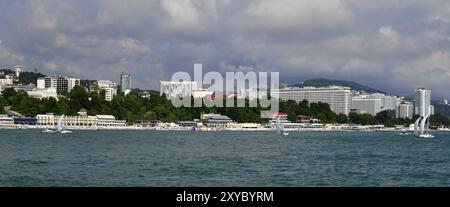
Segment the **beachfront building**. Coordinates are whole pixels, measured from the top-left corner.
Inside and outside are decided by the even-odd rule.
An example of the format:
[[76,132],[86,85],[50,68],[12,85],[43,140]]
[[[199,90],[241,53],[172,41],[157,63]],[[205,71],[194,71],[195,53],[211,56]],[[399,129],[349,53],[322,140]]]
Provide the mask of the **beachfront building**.
[[367,96],[360,96],[356,97],[353,97],[352,100],[352,109],[355,109],[360,111],[360,113],[366,113],[371,115],[374,116],[378,113],[382,111],[382,100],[378,98],[370,98]]
[[204,125],[208,127],[219,128],[227,128],[229,124],[233,122],[233,120],[227,116],[219,114],[202,114],[201,117],[201,119]]
[[108,101],[112,101],[113,97],[117,95],[117,85],[116,83],[109,80],[98,80],[97,82],[96,80],[96,84],[101,90],[105,90],[105,100]]
[[40,89],[54,88],[55,89],[59,92],[69,92],[76,86],[80,86],[80,79],[78,78],[71,77],[51,76],[47,76],[49,77],[38,78],[37,83],[37,88]]
[[423,88],[418,88],[417,90],[416,88],[415,107],[415,114],[424,117],[428,115],[432,115],[434,112],[434,111],[431,104],[431,90],[430,90]]
[[57,92],[56,88],[52,88],[36,89],[38,88],[29,91],[26,91],[28,95],[28,96],[39,99],[48,98],[54,98],[58,101]]
[[167,98],[176,98],[192,96],[194,90],[198,90],[197,82],[193,81],[160,81],[160,93],[161,97],[164,93],[165,94]]
[[98,115],[96,116],[97,120],[97,126],[101,128],[123,128],[127,126],[126,121],[124,120],[116,120],[116,118],[112,115]]
[[396,110],[396,118],[413,118],[414,112],[414,106],[412,102],[409,102],[405,101],[400,103]]
[[[95,128],[97,125],[97,117],[95,116],[90,116],[83,114],[84,115],[70,116],[66,116],[66,114],[63,118],[63,122],[66,127],[71,127],[92,128],[90,127]],[[51,113],[47,113],[49,114],[41,114],[36,116],[37,120],[37,125],[42,126],[56,126],[61,115],[55,115]]]
[[1,114],[0,117],[0,126],[11,125],[15,124],[14,123],[14,122],[13,118],[8,116],[9,115],[3,114]]
[[270,93],[272,97],[279,97],[280,100],[294,100],[298,102],[305,100],[311,103],[316,103],[320,102],[329,104],[332,111],[338,114],[349,114],[351,107],[352,100],[352,96],[351,91],[349,87],[333,86],[329,87],[322,87],[318,88],[314,87],[305,87],[301,88],[297,87],[292,88],[272,89]]

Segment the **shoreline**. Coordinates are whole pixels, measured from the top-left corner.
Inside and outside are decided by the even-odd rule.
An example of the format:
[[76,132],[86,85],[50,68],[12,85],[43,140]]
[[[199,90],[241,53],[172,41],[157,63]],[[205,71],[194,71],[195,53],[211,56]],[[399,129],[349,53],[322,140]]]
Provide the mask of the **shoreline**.
[[[205,132],[225,132],[223,131],[232,132],[276,132],[276,129],[272,128],[199,128],[195,129],[191,127],[173,127],[169,128],[159,127],[137,127],[131,126],[129,127],[99,127],[95,128],[83,127],[67,127],[66,129],[70,130],[79,131],[182,131]],[[289,132],[406,132],[410,134],[414,132],[407,129],[381,128],[383,129],[352,129],[320,128],[285,128],[284,131]],[[53,126],[41,126],[19,125],[0,125],[0,130],[38,130],[51,129],[56,128]],[[429,131],[433,132],[450,132],[450,129],[443,128],[445,129],[431,130]]]

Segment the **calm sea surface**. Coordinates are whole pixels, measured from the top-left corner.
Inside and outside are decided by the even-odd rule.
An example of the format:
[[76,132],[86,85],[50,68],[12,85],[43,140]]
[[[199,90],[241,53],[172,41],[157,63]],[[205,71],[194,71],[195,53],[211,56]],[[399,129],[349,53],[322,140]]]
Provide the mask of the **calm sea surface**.
[[0,186],[450,186],[450,133],[435,133],[436,139],[424,139],[413,136],[398,135],[394,132],[293,132],[287,137],[276,136],[274,132],[170,132],[148,131],[76,131],[68,135],[43,134],[35,130],[0,130]]

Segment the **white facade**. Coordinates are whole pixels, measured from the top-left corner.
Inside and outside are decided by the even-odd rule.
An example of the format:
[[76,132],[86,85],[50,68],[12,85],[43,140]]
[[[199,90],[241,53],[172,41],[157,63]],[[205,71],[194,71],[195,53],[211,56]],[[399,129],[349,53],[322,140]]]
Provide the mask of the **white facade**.
[[[104,115],[90,116],[83,114],[84,115],[72,116],[64,116],[63,122],[66,127],[83,128],[98,128],[96,127],[105,128],[126,127],[126,120],[116,120],[114,116],[110,115]],[[56,126],[59,119],[61,115],[45,114],[41,114],[36,116],[37,120],[37,125],[42,126]]]
[[419,115],[423,117],[424,117],[431,114],[431,90],[426,89],[422,88],[418,88],[420,89],[416,89],[415,106],[415,114]]
[[106,91],[105,98],[106,101],[112,101],[113,97],[117,95],[117,84],[109,80],[99,80],[98,79],[97,84],[101,90],[102,89]]
[[267,97],[267,90],[265,89],[257,90],[259,89],[240,89],[239,92],[238,97],[240,98],[255,99]]
[[40,78],[37,80],[37,84],[38,88],[54,88],[58,91],[70,92],[75,86],[80,85],[80,79],[78,78],[68,77],[50,76],[48,77]]
[[305,100],[311,103],[315,103],[320,102],[329,104],[332,111],[339,114],[341,113],[346,115],[350,113],[352,96],[350,88],[348,87],[333,86],[331,87],[324,87],[318,88],[314,87],[294,88],[272,89],[270,93],[272,97],[278,97],[282,100],[294,100],[298,102]]
[[194,81],[160,81],[160,93],[161,97],[164,93],[168,98],[185,97],[192,96],[194,90],[197,90],[197,83]]
[[[96,127],[97,125],[97,117],[95,116],[64,116],[63,118],[63,122],[66,127],[83,127],[87,128],[92,127]],[[41,114],[36,116],[37,120],[37,125],[42,126],[56,126],[58,121],[60,117],[60,115],[47,114]]]
[[124,120],[116,120],[116,118],[114,116],[110,115],[97,115],[97,126],[103,128],[121,128],[126,127],[126,121]]
[[398,106],[399,102],[398,98],[395,96],[390,96],[383,94],[379,93],[376,93],[368,95],[368,98],[375,99],[380,99],[381,101],[381,107],[385,110],[396,110],[397,106]]
[[43,78],[38,78],[37,81],[37,86],[36,84],[37,88],[38,89],[45,89],[46,88],[45,85],[45,79]]
[[382,103],[381,99],[374,98],[370,98],[366,96],[362,96],[358,97],[353,97],[352,100],[352,109],[356,109],[364,113],[364,112],[373,116],[374,116],[381,111],[382,111]]
[[400,103],[396,110],[396,118],[413,118],[414,112],[414,106],[412,102],[404,102]]
[[80,80],[79,78],[67,77],[66,76],[67,84],[67,92],[70,92],[75,86],[80,85]]
[[13,125],[14,123],[14,122],[13,118],[12,118],[7,115],[2,114],[1,116],[0,114],[0,126],[9,125]]
[[7,75],[6,75],[4,79],[0,79],[0,85],[5,86],[9,85],[13,85],[13,78],[11,76]]
[[22,73],[22,66],[18,65],[16,65],[15,68],[15,75],[18,79],[20,76],[21,71]]
[[30,91],[26,91],[28,95],[29,96],[35,98],[41,99],[44,98],[48,98],[52,97],[58,100],[57,93],[57,92],[56,88],[47,88],[45,89],[35,89]]

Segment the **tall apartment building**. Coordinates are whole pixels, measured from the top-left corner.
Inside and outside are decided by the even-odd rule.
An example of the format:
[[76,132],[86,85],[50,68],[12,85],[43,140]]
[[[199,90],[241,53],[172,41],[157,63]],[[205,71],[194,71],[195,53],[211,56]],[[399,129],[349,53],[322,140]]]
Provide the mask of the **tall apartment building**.
[[280,100],[294,100],[298,102],[305,100],[311,103],[315,103],[320,102],[329,104],[332,111],[339,114],[349,114],[351,109],[352,97],[351,91],[349,87],[333,86],[329,87],[322,87],[318,88],[314,87],[292,88],[273,89],[269,92],[273,98],[278,96]]
[[425,117],[425,116],[433,114],[432,112],[434,111],[431,105],[431,90],[430,90],[423,88],[418,88],[417,90],[416,88],[415,105],[415,114]]
[[413,118],[414,112],[414,106],[412,102],[411,102],[403,101],[405,102],[401,102],[397,107],[396,112],[396,118]]
[[113,97],[117,95],[117,84],[109,80],[97,80],[96,83],[100,89],[104,90],[106,91],[105,98],[106,101],[112,101]]
[[197,82],[193,81],[160,81],[160,93],[161,97],[164,93],[168,98],[185,97],[193,95],[193,91],[198,89]]
[[37,81],[37,88],[39,89],[54,88],[59,92],[70,92],[75,86],[79,86],[80,84],[80,79],[78,78],[70,77],[50,76],[49,77],[39,78]]
[[122,72],[120,77],[121,91],[121,92],[126,94],[131,91],[132,88],[131,83],[131,74],[129,74]]

